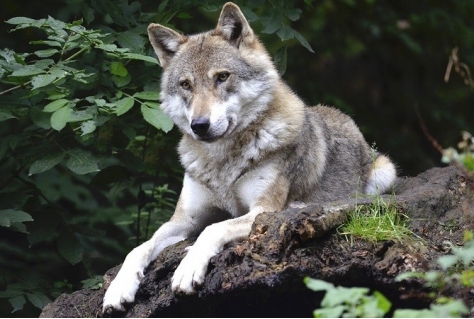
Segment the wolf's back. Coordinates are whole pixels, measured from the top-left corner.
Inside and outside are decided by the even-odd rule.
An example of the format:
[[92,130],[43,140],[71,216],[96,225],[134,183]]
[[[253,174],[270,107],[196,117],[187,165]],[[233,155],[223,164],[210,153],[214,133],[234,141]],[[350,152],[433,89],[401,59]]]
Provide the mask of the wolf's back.
[[319,105],[306,108],[305,114],[306,118],[300,134],[295,144],[293,154],[288,160],[289,174],[293,176],[292,181],[293,186],[290,191],[289,201],[319,202],[330,201],[348,197],[365,191],[371,168],[376,156],[351,118],[345,114],[334,108]]

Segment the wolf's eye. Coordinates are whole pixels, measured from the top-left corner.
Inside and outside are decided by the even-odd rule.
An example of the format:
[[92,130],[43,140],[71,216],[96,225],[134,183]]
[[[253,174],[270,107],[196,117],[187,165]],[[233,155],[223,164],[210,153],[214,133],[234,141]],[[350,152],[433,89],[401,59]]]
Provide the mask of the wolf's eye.
[[221,72],[223,73],[219,73],[217,77],[217,81],[220,83],[224,82],[228,79],[230,74],[227,72]]
[[190,90],[191,86],[189,82],[190,81],[184,80],[180,82],[180,86],[185,90]]

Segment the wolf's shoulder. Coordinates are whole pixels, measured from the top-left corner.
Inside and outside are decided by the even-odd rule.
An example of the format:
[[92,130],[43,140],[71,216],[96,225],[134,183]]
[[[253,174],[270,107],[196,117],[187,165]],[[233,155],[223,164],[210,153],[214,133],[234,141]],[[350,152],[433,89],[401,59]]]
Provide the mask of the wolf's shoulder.
[[340,110],[336,108],[331,106],[327,106],[322,104],[319,104],[315,106],[309,106],[306,108],[309,114],[312,114],[320,116],[324,119],[336,122],[339,122],[352,121],[352,118],[348,115],[344,113]]
[[325,127],[327,133],[336,137],[344,136],[350,138],[354,138],[363,140],[363,138],[358,127],[354,121],[351,117],[335,107],[327,106],[319,104],[319,105],[314,106],[306,108],[307,114],[310,118],[316,119],[320,123]]

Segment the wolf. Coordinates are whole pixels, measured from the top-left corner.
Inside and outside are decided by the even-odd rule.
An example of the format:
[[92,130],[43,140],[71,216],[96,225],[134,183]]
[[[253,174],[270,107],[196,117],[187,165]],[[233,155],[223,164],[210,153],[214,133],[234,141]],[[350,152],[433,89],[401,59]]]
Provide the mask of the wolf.
[[103,302],[103,309],[125,310],[124,304],[133,301],[146,267],[168,246],[190,237],[198,236],[194,244],[186,249],[187,253],[172,276],[171,289],[175,294],[193,294],[204,280],[210,258],[220,252],[228,242],[245,239],[249,235],[254,218],[260,213],[281,211],[292,202],[326,202],[348,197],[357,193],[380,194],[390,189],[396,178],[396,168],[388,157],[378,153],[369,146],[352,119],[336,109],[320,105],[309,108],[281,79],[269,55],[237,5],[227,2],[223,7],[215,29],[195,35],[183,35],[160,24],[151,24],[148,28],[149,39],[162,68],[161,85],[161,108],[172,120],[183,134],[178,149],[185,172],[182,188],[174,215],[158,229],[151,239],[132,250],[127,256],[118,274],[107,289]]

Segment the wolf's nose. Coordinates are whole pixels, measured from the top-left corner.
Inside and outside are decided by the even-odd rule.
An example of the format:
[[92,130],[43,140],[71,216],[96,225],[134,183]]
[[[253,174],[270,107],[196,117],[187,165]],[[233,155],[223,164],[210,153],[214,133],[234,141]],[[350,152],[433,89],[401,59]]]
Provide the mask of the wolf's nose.
[[196,135],[201,136],[206,134],[207,133],[210,126],[210,122],[209,119],[201,117],[192,120],[191,125],[192,130]]

